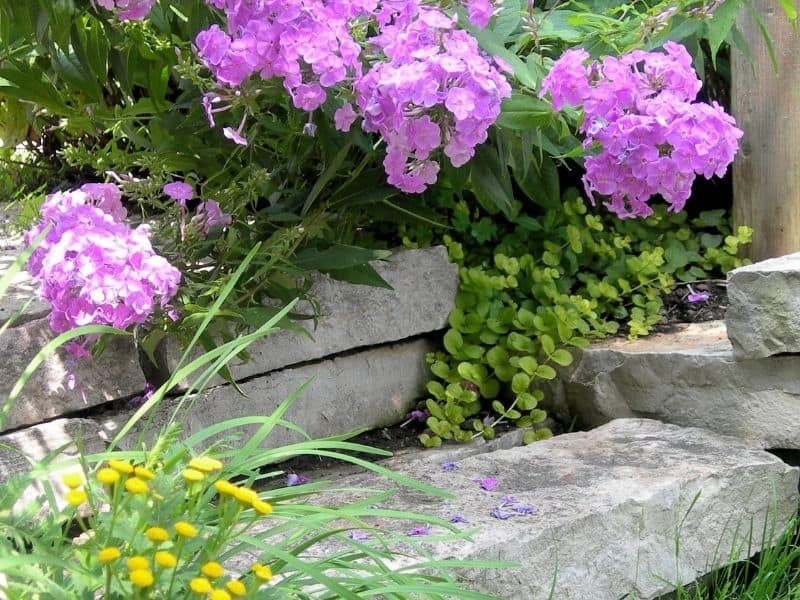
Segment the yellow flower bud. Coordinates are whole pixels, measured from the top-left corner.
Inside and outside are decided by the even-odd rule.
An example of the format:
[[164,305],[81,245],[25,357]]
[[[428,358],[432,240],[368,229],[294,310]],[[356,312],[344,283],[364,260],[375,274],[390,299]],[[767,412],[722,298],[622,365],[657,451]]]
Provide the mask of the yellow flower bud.
[[168,551],[157,551],[154,556],[155,562],[160,566],[164,568],[174,568],[177,563],[177,557],[172,553]]
[[234,493],[235,498],[242,504],[247,505],[252,505],[252,503],[258,499],[257,493],[253,490],[249,488],[245,487],[238,487]]
[[154,578],[152,572],[146,569],[138,569],[130,572],[129,576],[130,580],[135,587],[144,588],[151,586],[154,582]]
[[203,472],[190,468],[182,470],[182,475],[187,482],[192,483],[199,482],[206,478]]
[[116,560],[120,558],[121,554],[120,550],[116,547],[105,547],[98,552],[98,558],[99,562],[103,564],[107,564]]
[[75,489],[71,489],[66,493],[65,498],[68,504],[72,506],[76,507],[82,504],[87,500],[88,496],[84,490]]
[[147,483],[143,480],[137,477],[133,477],[126,480],[125,485],[125,489],[129,492],[133,494],[141,494],[149,492],[149,487]]
[[223,469],[223,464],[218,460],[207,456],[195,457],[190,461],[188,466],[193,469],[207,473]]
[[211,579],[215,579],[220,577],[224,574],[224,569],[220,563],[212,561],[210,561],[201,566],[201,572],[206,576]]
[[203,577],[198,577],[192,579],[189,584],[192,591],[198,594],[209,594],[212,590],[212,586],[209,580]]
[[252,566],[252,570],[256,577],[257,578],[262,581],[267,582],[271,580],[273,576],[271,569],[269,566],[257,563]]
[[145,533],[146,537],[151,541],[155,543],[158,543],[166,541],[169,539],[169,534],[167,530],[161,527],[154,526],[147,529]]
[[62,475],[62,481],[65,485],[71,489],[75,489],[83,484],[83,478],[81,474],[77,473],[69,473]]
[[120,473],[112,468],[104,467],[99,470],[97,474],[97,478],[101,483],[110,485],[116,483],[120,478]]
[[273,509],[271,504],[265,501],[259,500],[255,500],[252,504],[253,509],[258,513],[262,515],[267,515],[272,513]]
[[141,479],[148,481],[155,479],[155,473],[149,469],[143,466],[136,466],[134,469],[134,474]]
[[224,480],[219,480],[214,483],[214,487],[221,496],[235,496],[236,491],[238,488],[234,485],[228,481]]
[[245,584],[238,580],[229,580],[226,584],[227,590],[234,596],[238,597],[242,597],[247,594],[247,590]]
[[231,600],[231,596],[226,590],[222,589],[214,589],[209,596],[211,600]]
[[116,460],[109,460],[108,463],[110,468],[122,474],[129,474],[134,471],[134,467],[129,463],[124,461]]
[[192,538],[196,536],[198,532],[196,528],[191,524],[185,521],[177,521],[174,526],[176,531],[178,535],[188,538]]
[[143,556],[136,555],[127,559],[126,564],[130,571],[141,570],[145,570],[149,569],[149,563],[147,559]]

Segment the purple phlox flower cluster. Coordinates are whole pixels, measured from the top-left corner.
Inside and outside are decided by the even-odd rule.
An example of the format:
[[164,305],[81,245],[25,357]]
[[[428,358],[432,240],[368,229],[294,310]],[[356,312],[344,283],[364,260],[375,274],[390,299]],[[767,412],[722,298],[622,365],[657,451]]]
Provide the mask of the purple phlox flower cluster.
[[287,475],[286,482],[286,486],[296,486],[305,484],[310,483],[311,479],[307,476],[301,474],[291,473]]
[[357,530],[351,530],[347,532],[347,536],[352,540],[357,541],[364,541],[368,540],[372,537],[369,533]]
[[708,301],[711,295],[707,292],[698,292],[693,289],[692,286],[687,284],[687,287],[689,292],[687,296],[687,301],[691,303],[704,302]]
[[454,523],[468,523],[468,520],[463,515],[459,514],[454,514],[449,517],[449,522]]
[[142,20],[148,15],[156,1],[154,0],[94,0],[99,6],[115,13],[118,18],[123,21],[130,20]]
[[230,215],[222,211],[218,202],[212,200],[208,200],[199,204],[196,210],[196,214],[192,219],[192,224],[196,226],[202,236],[207,235],[209,231],[214,228],[227,226],[232,223],[232,219]]
[[457,470],[459,468],[457,464],[453,462],[444,462],[446,463],[442,463],[442,470],[446,472],[451,472]]
[[543,81],[540,95],[549,94],[553,105],[558,111],[563,105],[582,106],[585,115],[579,130],[585,135],[584,148],[591,149],[599,145],[599,153],[588,155],[585,160],[584,188],[593,201],[595,194],[608,197],[607,206],[620,217],[648,216],[653,212],[647,202],[655,195],[663,196],[673,212],[681,210],[689,196],[695,176],[723,176],[738,150],[738,141],[742,134],[731,117],[715,102],[708,104],[695,101],[702,84],[693,69],[691,57],[682,45],[667,41],[662,52],[632,51],[618,58],[610,56],[587,65],[588,53],[580,49],[569,50],[558,60]]
[[408,535],[413,537],[426,536],[430,534],[430,527],[428,526],[422,525],[414,527],[410,530],[409,529]]
[[486,491],[492,491],[498,487],[499,483],[496,478],[490,476],[477,480],[481,488]]
[[[146,224],[133,228],[123,221],[126,216],[119,188],[112,184],[87,184],[76,190],[55,193],[47,197],[41,208],[41,221],[25,233],[25,242],[29,243],[49,227],[44,239],[29,259],[28,271],[41,284],[40,296],[51,305],[50,324],[54,332],[59,333],[84,325],[103,324],[123,329],[135,324],[144,323],[158,307],[168,310],[170,301],[177,292],[181,277],[180,272],[154,251],[150,242],[150,230]],[[68,350],[76,355],[85,355],[89,340],[83,340],[81,344],[68,346]]]
[[[294,107],[311,112],[324,105],[333,87],[344,100],[334,112],[335,128],[347,132],[360,116],[363,130],[380,134],[386,143],[385,169],[389,183],[408,193],[420,193],[437,180],[439,169],[438,154],[443,152],[454,166],[462,166],[474,155],[475,146],[486,140],[488,129],[499,116],[501,101],[511,95],[511,88],[501,70],[509,71],[508,65],[483,53],[474,37],[456,27],[456,21],[437,7],[424,5],[421,0],[261,0],[255,3],[236,0],[206,0],[227,14],[227,31],[215,25],[197,35],[196,44],[199,54],[221,86],[236,87],[254,74],[263,79],[279,78],[292,99]],[[478,26],[487,23],[494,9],[490,0],[467,0],[466,5],[471,21]],[[222,97],[207,93],[202,102],[210,124],[214,123],[215,104]],[[247,144],[240,128],[224,127],[223,134],[238,144]],[[354,29],[377,32],[365,39],[351,35]]]

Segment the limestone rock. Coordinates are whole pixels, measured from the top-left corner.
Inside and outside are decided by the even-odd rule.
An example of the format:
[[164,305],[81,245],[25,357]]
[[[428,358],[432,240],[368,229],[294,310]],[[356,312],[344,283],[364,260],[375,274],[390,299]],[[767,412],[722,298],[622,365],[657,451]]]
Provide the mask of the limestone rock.
[[728,334],[733,346],[734,357],[738,359],[749,358],[760,358],[781,353],[800,353],[800,252],[789,255],[763,261],[733,270],[728,275],[728,307],[725,320]]
[[[479,528],[468,541],[433,541],[424,544],[432,559],[516,561],[521,568],[506,570],[467,570],[461,573],[469,588],[512,600],[588,600],[649,599],[668,592],[726,563],[731,556],[742,559],[762,548],[764,528],[775,537],[786,526],[796,511],[798,472],[775,457],[740,440],[693,428],[684,428],[643,419],[623,419],[585,433],[566,434],[539,443],[459,458],[457,471],[442,472],[442,454],[408,457],[391,465],[399,472],[456,494],[454,499],[435,498],[403,487],[381,507],[425,513],[445,519],[458,512],[470,522],[462,528]],[[535,514],[502,520],[491,517],[488,512],[508,495],[536,508]],[[343,489],[397,487],[370,474],[361,474],[336,479],[335,486]],[[351,491],[346,494],[332,492],[310,499],[316,504],[332,506],[356,500]],[[500,482],[494,491],[482,491],[476,479],[492,475]],[[402,524],[378,519],[373,524],[395,532]],[[430,533],[446,533],[435,526]]]
[[688,325],[676,333],[660,334],[632,341],[616,339],[594,344],[585,349],[570,369],[562,372],[560,380],[549,386],[547,393],[576,417],[582,427],[592,427],[616,418],[645,417],[685,426],[701,427],[723,434],[742,438],[766,448],[800,448],[800,356],[780,356],[751,360],[736,360],[721,321]]

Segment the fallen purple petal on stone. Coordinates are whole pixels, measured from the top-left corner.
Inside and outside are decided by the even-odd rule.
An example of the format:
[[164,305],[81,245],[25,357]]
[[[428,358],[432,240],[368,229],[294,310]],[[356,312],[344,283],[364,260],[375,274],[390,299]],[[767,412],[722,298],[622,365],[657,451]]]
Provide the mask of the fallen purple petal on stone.
[[352,530],[347,533],[347,536],[354,541],[363,541],[367,540],[371,538],[370,534],[365,532],[354,530]]
[[494,517],[494,518],[502,520],[506,520],[515,515],[513,514],[515,513],[502,510],[500,507],[495,507],[490,510],[490,516]]
[[482,489],[487,491],[491,491],[495,489],[498,485],[498,480],[493,477],[486,477],[479,480],[478,481]]
[[519,503],[519,501],[515,496],[511,495],[505,495],[500,499],[501,505],[508,505],[515,504]]
[[512,507],[512,510],[518,514],[523,515],[532,515],[537,514],[538,510],[534,506],[525,504],[519,504]]
[[295,486],[305,484],[311,481],[309,477],[299,474],[291,473],[287,476],[286,483],[287,486]]
[[454,523],[468,523],[468,520],[462,515],[458,514],[454,514],[449,518],[449,522]]
[[427,526],[418,526],[411,529],[408,533],[408,535],[413,537],[426,536],[430,534],[430,528]]
[[451,472],[456,470],[459,468],[457,464],[452,462],[446,462],[442,464],[442,470],[446,472]]

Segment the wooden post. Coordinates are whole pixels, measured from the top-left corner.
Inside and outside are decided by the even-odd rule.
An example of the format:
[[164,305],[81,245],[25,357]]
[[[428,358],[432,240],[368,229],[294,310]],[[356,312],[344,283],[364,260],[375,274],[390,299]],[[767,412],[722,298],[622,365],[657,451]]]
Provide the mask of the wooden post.
[[743,252],[755,261],[800,251],[800,35],[793,29],[778,0],[754,0],[751,4],[761,16],[772,38],[778,65],[778,73],[774,70],[766,42],[748,7],[742,8],[737,24],[752,53],[752,61],[734,48],[732,59],[732,111],[744,133],[739,154],[733,164],[734,206],[734,221],[736,225],[748,225],[754,229],[753,244]]

